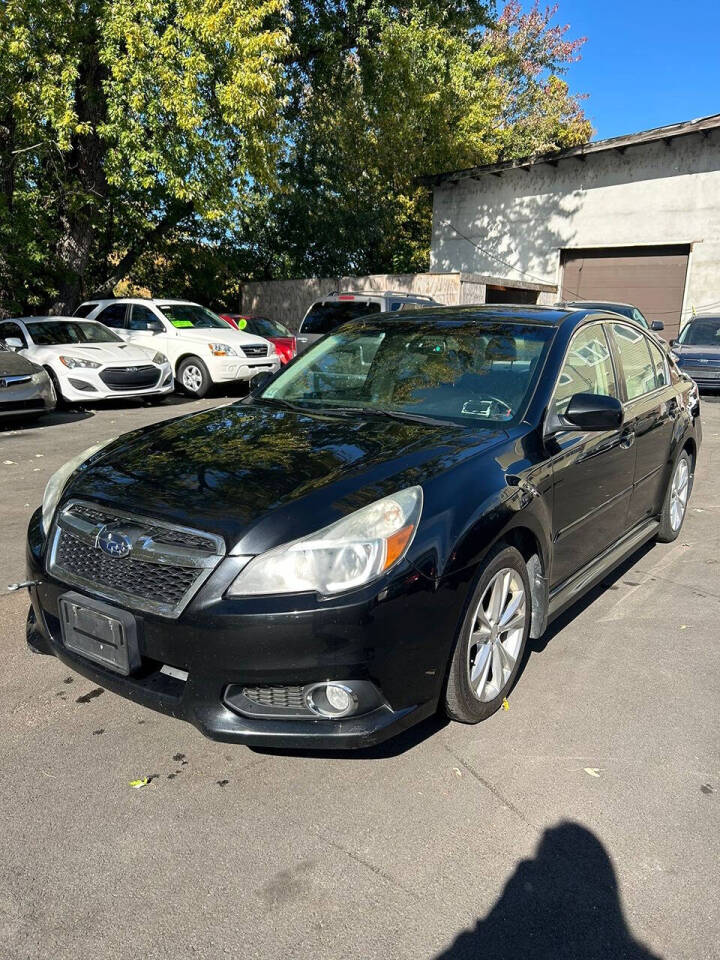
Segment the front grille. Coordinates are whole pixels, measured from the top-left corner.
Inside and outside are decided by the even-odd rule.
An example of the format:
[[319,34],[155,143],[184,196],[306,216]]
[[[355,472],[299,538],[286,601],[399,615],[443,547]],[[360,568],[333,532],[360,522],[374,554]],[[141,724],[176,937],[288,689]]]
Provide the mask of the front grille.
[[[174,617],[178,615],[219,563],[224,553],[224,545],[219,537],[165,524],[74,500],[56,516],[50,551],[49,571],[65,582],[85,588],[105,598],[120,600],[132,608]],[[127,548],[125,555],[112,555],[106,551],[120,542]]]
[[96,547],[90,545],[67,531],[62,531],[54,561],[59,567],[100,588],[108,588],[142,600],[156,600],[160,598],[172,607],[179,604],[196,579],[198,571],[192,568],[173,567],[125,558],[121,559],[109,557]]
[[[144,535],[151,538],[157,543],[180,545],[202,550],[212,554],[216,552],[216,542],[213,538],[197,533],[159,525],[146,524],[143,528]],[[66,514],[83,518],[91,523],[104,525],[120,523],[126,518],[86,504],[75,502],[66,509]]]
[[266,357],[268,354],[268,345],[248,345],[240,347],[246,357]]
[[111,390],[118,391],[144,389],[152,387],[158,383],[161,372],[154,366],[148,365],[133,367],[114,367],[103,370],[100,374],[100,378]]
[[303,694],[304,687],[300,685],[280,686],[262,685],[251,687],[244,687],[242,693],[248,699],[262,706],[281,708],[307,709]]

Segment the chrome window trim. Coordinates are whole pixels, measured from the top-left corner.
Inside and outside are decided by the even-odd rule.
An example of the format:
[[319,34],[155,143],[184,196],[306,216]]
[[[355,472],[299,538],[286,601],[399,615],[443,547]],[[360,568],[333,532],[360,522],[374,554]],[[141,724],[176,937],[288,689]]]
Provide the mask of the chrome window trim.
[[[204,531],[146,517],[83,500],[74,499],[65,504],[55,515],[49,541],[47,560],[47,571],[69,585],[79,586],[96,596],[120,603],[124,608],[157,614],[173,619],[177,618],[206,581],[226,554],[225,543],[221,537]],[[73,506],[81,506],[100,513],[107,511],[109,524],[115,518],[121,523],[125,521],[137,526],[158,527],[203,538],[215,547],[214,553],[182,545],[157,543],[150,537],[143,538],[140,534],[141,546],[133,549],[136,561],[163,566],[184,567],[198,572],[192,584],[177,603],[171,604],[139,597],[133,594],[96,583],[65,569],[57,561],[57,552],[63,530],[82,540],[90,547],[96,548],[98,535],[106,524],[96,523],[71,514]]]

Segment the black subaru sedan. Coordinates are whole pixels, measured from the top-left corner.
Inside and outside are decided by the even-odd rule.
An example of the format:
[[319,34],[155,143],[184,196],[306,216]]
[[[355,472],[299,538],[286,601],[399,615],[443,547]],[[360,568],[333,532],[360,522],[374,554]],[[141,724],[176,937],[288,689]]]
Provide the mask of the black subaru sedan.
[[134,431],[77,457],[52,477],[27,534],[32,606],[28,620],[27,642],[101,685],[146,706],[189,721],[212,739],[287,747],[363,747],[387,738],[439,710],[459,721],[476,724],[498,709],[516,681],[528,636],[540,637],[549,622],[650,538],[672,541],[682,528],[701,439],[698,393],[648,330],[595,310],[510,307],[434,308],[403,317],[381,315],[350,321],[316,344],[243,401]]

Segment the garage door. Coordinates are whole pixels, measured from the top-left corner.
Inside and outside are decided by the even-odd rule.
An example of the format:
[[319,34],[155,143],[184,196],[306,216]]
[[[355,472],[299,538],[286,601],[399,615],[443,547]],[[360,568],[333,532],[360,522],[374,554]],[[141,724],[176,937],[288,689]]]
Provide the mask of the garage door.
[[689,251],[689,246],[610,248],[586,250],[567,250],[562,252],[562,299],[567,300],[597,300],[630,303],[638,307],[648,320],[661,320],[665,325],[664,338],[669,339],[677,334],[682,307]]

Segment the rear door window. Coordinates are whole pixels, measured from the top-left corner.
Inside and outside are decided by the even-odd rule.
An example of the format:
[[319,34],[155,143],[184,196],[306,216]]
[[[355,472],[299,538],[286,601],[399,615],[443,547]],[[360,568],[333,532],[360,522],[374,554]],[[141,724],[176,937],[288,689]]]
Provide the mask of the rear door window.
[[667,358],[663,351],[655,344],[650,341],[650,347],[651,355],[655,372],[656,383],[657,387],[666,386],[670,383]]
[[629,400],[635,399],[654,390],[663,385],[658,379],[654,362],[650,352],[650,344],[646,336],[641,332],[626,325],[611,323],[613,337],[621,358],[627,398]]
[[333,330],[342,323],[348,320],[374,313],[380,312],[380,304],[375,301],[353,300],[339,301],[322,301],[314,304],[302,323],[301,333],[323,335]]
[[127,303],[115,303],[105,307],[95,319],[106,326],[114,328],[124,328],[126,324],[125,319],[127,311]]

